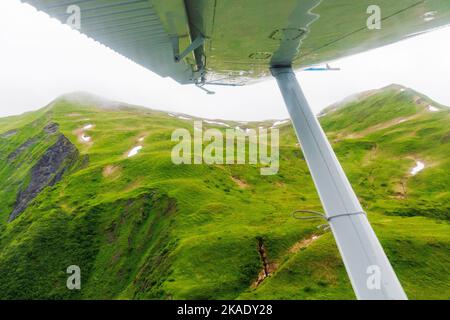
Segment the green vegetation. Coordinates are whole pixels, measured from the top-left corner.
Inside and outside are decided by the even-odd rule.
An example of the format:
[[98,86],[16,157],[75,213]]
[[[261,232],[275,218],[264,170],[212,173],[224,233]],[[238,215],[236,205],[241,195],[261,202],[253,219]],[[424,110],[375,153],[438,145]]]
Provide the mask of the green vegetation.
[[[109,299],[355,299],[331,233],[316,228],[320,221],[293,219],[290,213],[297,209],[321,210],[320,203],[291,126],[287,124],[280,127],[280,170],[276,176],[261,176],[257,165],[174,165],[171,160],[171,135],[174,129],[185,128],[193,132],[192,122],[160,112],[125,105],[106,108],[93,99],[75,99],[65,96],[40,111],[0,120],[0,298]],[[392,85],[382,90],[363,94],[346,103],[325,110],[321,121],[406,291],[410,299],[449,299],[450,237],[449,215],[450,209],[450,152],[449,109],[411,90]],[[18,194],[29,184],[32,168],[56,140],[56,135],[48,135],[44,130],[49,123],[57,123],[60,130],[80,151],[77,165],[65,173],[61,181],[44,189],[15,220],[8,222]],[[66,268],[71,265],[80,265],[82,273],[82,290],[73,292],[66,288]],[[262,243],[267,256],[272,275],[256,283],[263,266],[259,250]],[[413,177],[409,171],[421,160],[426,168]],[[143,148],[135,157],[127,158],[127,152],[141,143]],[[274,122],[247,123],[248,128],[270,127]],[[92,141],[82,142],[81,131],[91,137]],[[204,123],[205,127],[225,130],[221,126]],[[440,110],[432,113],[428,105]],[[9,156],[20,148],[15,158]],[[233,127],[242,124],[227,122]],[[90,123],[92,128],[81,130]]]

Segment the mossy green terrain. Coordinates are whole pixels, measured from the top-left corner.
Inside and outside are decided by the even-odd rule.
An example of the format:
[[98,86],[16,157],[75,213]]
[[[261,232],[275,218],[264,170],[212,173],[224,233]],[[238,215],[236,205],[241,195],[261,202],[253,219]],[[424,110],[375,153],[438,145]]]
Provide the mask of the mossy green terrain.
[[[183,127],[193,133],[193,122],[167,113],[91,99],[74,99],[73,95],[59,98],[46,108],[19,116],[0,119],[0,298],[57,299],[355,299],[332,235],[317,227],[322,221],[293,219],[291,212],[297,209],[321,211],[320,203],[292,127],[288,124],[280,126],[280,169],[277,175],[261,176],[259,165],[174,165],[171,159],[172,131]],[[366,93],[323,111],[320,119],[410,299],[450,299],[450,227],[449,223],[450,201],[450,110],[411,90],[396,85]],[[55,142],[61,133],[79,150],[78,158],[57,182],[43,189],[17,218],[8,222],[18,196],[32,180],[32,171],[38,161]],[[66,268],[71,265],[81,266],[82,290],[68,290]],[[224,120],[231,127],[251,128],[272,127],[273,121],[242,124]],[[127,153],[138,144],[144,148],[135,156],[128,159]],[[58,134],[47,134],[46,129],[50,122],[58,125]],[[414,176],[410,172],[419,160],[426,167]],[[203,122],[204,127],[225,130],[225,126]],[[265,251],[266,259],[261,259],[261,250]],[[263,262],[270,274],[265,276]]]

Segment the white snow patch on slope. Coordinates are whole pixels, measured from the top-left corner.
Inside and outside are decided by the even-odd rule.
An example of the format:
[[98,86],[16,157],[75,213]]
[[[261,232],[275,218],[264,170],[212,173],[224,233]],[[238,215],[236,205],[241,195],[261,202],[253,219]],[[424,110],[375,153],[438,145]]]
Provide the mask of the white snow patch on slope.
[[221,122],[209,120],[205,120],[203,121],[209,124],[214,124],[222,126],[231,127],[228,124]]
[[272,128],[277,127],[275,126],[279,126],[281,125],[289,122],[291,120],[286,119],[288,120],[283,120],[274,122]]
[[432,112],[438,112],[439,110],[439,109],[431,105],[429,105],[428,108],[429,111]]
[[423,162],[419,161],[417,161],[415,167],[411,169],[410,173],[413,175],[415,175],[421,171],[425,168],[425,164]]
[[426,13],[423,16],[424,21],[428,22],[433,20],[437,17],[435,17],[437,13],[437,11],[430,11]]
[[130,152],[129,150],[128,157],[128,158],[132,157],[138,154],[139,152],[143,147],[141,146],[136,146],[138,147],[134,147]]
[[85,134],[85,131],[89,130],[95,127],[93,124],[85,124],[81,129],[77,129],[75,132],[80,142],[87,143],[92,142],[92,138],[89,136]]

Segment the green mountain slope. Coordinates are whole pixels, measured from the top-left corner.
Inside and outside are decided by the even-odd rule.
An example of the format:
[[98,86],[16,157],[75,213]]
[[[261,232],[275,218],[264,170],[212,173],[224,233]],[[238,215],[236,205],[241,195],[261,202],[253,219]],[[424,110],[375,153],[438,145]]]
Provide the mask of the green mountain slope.
[[[280,169],[277,175],[261,176],[259,165],[174,165],[171,160],[171,133],[178,128],[185,128],[193,133],[192,118],[110,102],[83,94],[63,96],[39,111],[0,120],[0,298],[109,299],[355,299],[331,233],[316,228],[322,221],[293,219],[291,212],[297,209],[321,211],[320,203],[290,124],[280,125]],[[362,94],[324,111],[320,119],[407,293],[411,299],[449,299],[450,237],[449,215],[450,203],[450,143],[450,110],[411,90],[398,86],[390,87]],[[80,265],[82,277],[82,289],[71,291],[66,288],[67,266]],[[230,127],[253,128],[273,126],[273,122],[240,123],[225,121]],[[226,126],[215,123],[203,123],[204,127],[225,130]],[[413,176],[410,172],[420,161],[425,168]],[[136,145],[143,147],[134,157],[127,156]]]

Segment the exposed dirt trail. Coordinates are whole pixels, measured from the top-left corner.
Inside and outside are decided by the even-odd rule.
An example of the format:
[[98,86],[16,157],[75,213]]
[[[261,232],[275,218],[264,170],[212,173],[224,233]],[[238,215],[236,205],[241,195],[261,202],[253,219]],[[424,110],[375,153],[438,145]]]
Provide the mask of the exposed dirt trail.
[[[267,251],[266,247],[265,247],[263,239],[259,238],[258,241],[258,250],[263,266],[263,268],[259,274],[257,279],[250,287],[254,289],[261,285],[263,281],[277,271],[279,267],[279,263],[275,262],[270,262]],[[321,235],[315,234],[311,234],[310,236],[299,241],[294,244],[288,251],[291,254],[295,254],[301,250],[306,248],[321,237]]]

